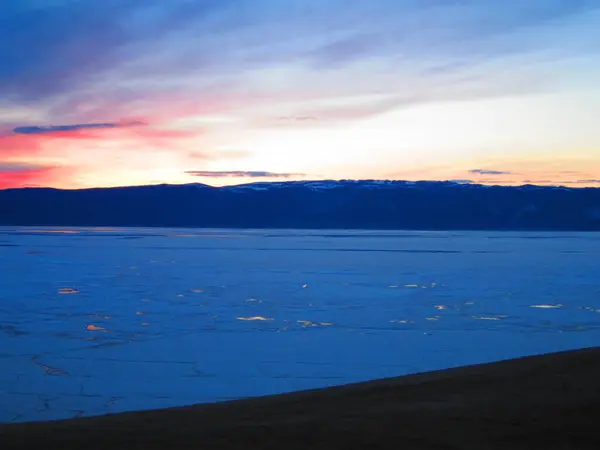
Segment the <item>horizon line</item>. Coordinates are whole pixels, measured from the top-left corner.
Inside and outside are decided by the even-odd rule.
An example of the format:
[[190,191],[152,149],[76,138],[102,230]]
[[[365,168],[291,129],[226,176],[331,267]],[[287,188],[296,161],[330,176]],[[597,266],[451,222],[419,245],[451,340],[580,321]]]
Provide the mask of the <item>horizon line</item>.
[[1,188],[0,191],[34,189],[49,189],[63,191],[79,191],[103,189],[115,189],[164,186],[187,186],[198,185],[216,189],[223,189],[263,184],[292,184],[307,183],[330,182],[378,182],[401,183],[450,183],[458,185],[475,186],[502,187],[511,187],[515,188],[527,186],[545,188],[586,189],[600,189],[600,186],[584,186],[583,183],[571,182],[563,182],[564,184],[506,183],[494,183],[478,182],[469,180],[437,179],[423,179],[415,180],[393,179],[361,178],[328,178],[324,179],[295,180],[273,181],[258,181],[228,185],[213,185],[205,183],[194,182],[190,183],[161,183],[129,185],[99,186],[75,188],[60,188],[49,186],[41,186],[33,185],[17,187]]

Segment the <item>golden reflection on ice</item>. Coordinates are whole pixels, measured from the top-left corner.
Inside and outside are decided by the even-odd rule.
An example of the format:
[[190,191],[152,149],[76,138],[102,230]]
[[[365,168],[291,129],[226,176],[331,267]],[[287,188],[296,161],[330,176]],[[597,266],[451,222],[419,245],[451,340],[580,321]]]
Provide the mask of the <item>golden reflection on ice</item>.
[[70,294],[74,294],[79,293],[79,290],[72,288],[60,288],[58,292],[60,294],[66,295]]
[[29,230],[29,232],[36,233],[45,233],[64,234],[79,234],[80,232],[76,230],[64,229],[60,229],[56,230]]
[[268,318],[261,316],[253,316],[251,317],[237,317],[237,320],[246,321],[270,321],[274,320],[272,318]]
[[539,305],[530,305],[531,308],[548,309],[554,309],[563,307],[563,305],[561,304],[556,304],[552,305],[548,304],[541,304]]

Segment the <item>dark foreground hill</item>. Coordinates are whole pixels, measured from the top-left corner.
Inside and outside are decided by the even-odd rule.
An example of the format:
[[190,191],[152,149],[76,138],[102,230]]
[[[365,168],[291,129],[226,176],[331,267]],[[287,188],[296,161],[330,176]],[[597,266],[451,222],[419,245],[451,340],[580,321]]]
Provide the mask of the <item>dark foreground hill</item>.
[[259,183],[218,188],[201,184],[165,185],[77,190],[61,190],[45,188],[12,189],[0,191],[0,225],[95,226],[153,226],[249,228],[443,229],[570,230],[600,230],[600,188],[541,187],[528,185],[516,187],[489,186],[443,182],[365,181],[314,181],[308,182]]
[[596,348],[513,360],[350,385],[340,387],[222,403],[41,423],[0,425],[0,447],[4,450],[21,449],[152,450],[157,449],[292,450],[439,449],[590,450],[600,448],[600,435],[596,429],[600,419],[600,349]]

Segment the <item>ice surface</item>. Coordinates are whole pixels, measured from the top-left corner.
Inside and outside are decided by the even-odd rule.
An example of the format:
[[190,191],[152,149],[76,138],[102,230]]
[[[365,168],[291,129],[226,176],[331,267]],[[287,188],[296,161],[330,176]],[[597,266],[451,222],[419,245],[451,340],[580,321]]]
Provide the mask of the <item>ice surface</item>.
[[43,420],[214,401],[327,386],[533,354],[597,345],[600,341],[599,233],[410,232],[145,229],[103,229],[1,228],[0,233],[0,422]]

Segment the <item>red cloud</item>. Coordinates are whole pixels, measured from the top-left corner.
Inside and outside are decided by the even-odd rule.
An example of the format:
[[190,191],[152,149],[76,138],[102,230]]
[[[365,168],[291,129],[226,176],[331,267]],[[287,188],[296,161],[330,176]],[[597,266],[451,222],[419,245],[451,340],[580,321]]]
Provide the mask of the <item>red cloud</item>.
[[64,169],[52,166],[44,167],[34,167],[30,168],[24,167],[19,170],[12,170],[6,171],[2,170],[2,166],[0,163],[0,189],[15,188],[37,186],[49,186],[54,184],[54,182],[60,179]]

